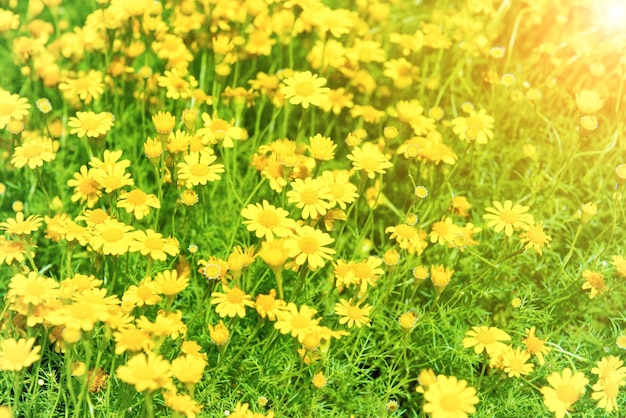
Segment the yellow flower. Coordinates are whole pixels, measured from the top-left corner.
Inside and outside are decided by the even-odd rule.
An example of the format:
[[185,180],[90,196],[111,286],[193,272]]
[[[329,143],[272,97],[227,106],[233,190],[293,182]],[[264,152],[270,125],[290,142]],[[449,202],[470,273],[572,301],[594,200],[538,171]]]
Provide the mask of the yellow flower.
[[469,142],[475,141],[479,144],[486,144],[493,136],[494,118],[486,114],[486,110],[482,109],[478,113],[473,110],[469,110],[469,116],[465,117],[458,117],[452,120],[453,132],[458,135],[459,139]]
[[276,291],[272,288],[268,294],[259,294],[256,299],[255,306],[257,312],[261,318],[267,318],[272,321],[275,321],[280,313],[286,305],[284,301],[280,299],[276,299]]
[[13,119],[21,120],[28,115],[28,110],[31,106],[26,98],[22,98],[17,94],[12,94],[9,92],[0,88],[0,129],[4,129],[10,120]]
[[159,292],[167,297],[176,295],[183,291],[189,284],[189,275],[179,275],[176,270],[164,270],[166,271],[159,272],[154,279],[154,282]]
[[585,387],[589,382],[582,372],[573,373],[571,369],[565,368],[562,373],[554,372],[546,379],[551,386],[542,386],[541,391],[544,397],[544,403],[551,412],[555,413],[556,418],[563,418],[566,414],[585,391]]
[[178,380],[183,383],[189,383],[194,384],[199,383],[202,378],[203,372],[207,364],[206,360],[199,356],[182,355],[172,360],[171,365],[172,375]]
[[596,215],[598,210],[596,203],[591,201],[582,205],[582,206],[578,214],[582,224],[586,224]]
[[319,389],[323,388],[326,385],[327,381],[322,371],[320,371],[313,376],[312,382],[315,387]]
[[208,326],[209,330],[209,334],[212,342],[217,346],[221,346],[227,342],[231,333],[229,331],[221,319],[218,324],[214,326],[210,325]]
[[110,219],[106,219],[103,223],[99,224],[94,227],[94,233],[90,240],[90,244],[93,249],[101,251],[104,255],[120,255],[128,252],[132,239],[131,231],[134,229],[132,227],[116,220]]
[[105,135],[111,128],[114,124],[112,115],[107,112],[96,113],[92,112],[77,112],[75,117],[70,117],[68,125],[71,128],[70,133],[75,134],[80,138],[84,136],[95,138]]
[[314,179],[308,177],[303,180],[298,178],[291,183],[292,190],[287,191],[287,198],[290,203],[295,203],[297,208],[302,209],[302,218],[306,219],[310,218],[315,219],[326,214],[327,210],[331,208],[330,200],[333,199],[329,188],[324,181],[318,178]]
[[526,244],[524,248],[526,250],[533,249],[537,254],[542,255],[542,249],[544,246],[549,248],[552,237],[543,231],[543,225],[541,222],[537,224],[531,224],[526,231],[520,234],[520,240],[522,244]]
[[102,195],[102,192],[99,187],[99,183],[93,178],[93,171],[88,169],[86,165],[82,165],[79,172],[75,172],[73,178],[67,181],[67,185],[74,188],[74,192],[71,198],[72,202],[78,202],[82,203],[86,201],[88,207],[93,207]]
[[402,249],[406,249],[410,254],[417,253],[419,256],[429,244],[425,241],[426,233],[412,226],[403,223],[397,225],[388,227],[385,229],[385,233],[391,233],[390,239],[395,239],[396,241]]
[[129,244],[129,248],[131,252],[139,251],[142,255],[146,255],[155,260],[165,261],[167,259],[167,255],[174,256],[179,253],[179,248],[171,238],[164,238],[161,234],[156,232],[151,229],[144,231],[134,231],[132,234],[132,240]]
[[595,90],[584,90],[576,94],[576,104],[580,112],[584,114],[592,114],[597,112],[603,107],[604,101]]
[[309,71],[296,73],[292,76],[282,81],[281,92],[285,95],[285,99],[289,99],[289,103],[296,105],[300,104],[306,109],[311,104],[318,107],[326,97],[330,89],[324,86],[327,80],[324,78],[313,74]]
[[617,255],[612,256],[613,261],[609,264],[611,264],[616,267],[616,271],[617,275],[623,278],[626,278],[626,260],[623,256]]
[[424,393],[424,398],[426,402],[423,407],[423,411],[430,415],[433,418],[466,418],[468,414],[476,413],[475,406],[479,401],[474,388],[467,385],[466,380],[459,380],[453,376],[448,377],[444,375],[439,375],[427,388]]
[[467,349],[473,347],[476,354],[479,354],[486,350],[488,354],[506,348],[506,345],[501,341],[510,341],[510,336],[505,332],[495,327],[479,326],[473,326],[471,331],[466,332],[466,338],[463,339],[463,347]]
[[410,311],[404,313],[398,318],[398,322],[401,327],[403,331],[408,332],[414,328],[417,322],[417,317],[416,313]]
[[528,375],[532,370],[534,366],[532,363],[527,363],[530,357],[528,352],[518,347],[516,349],[508,348],[503,354],[502,364],[504,372],[508,374],[509,377],[520,377],[523,375]]
[[103,74],[99,71],[91,70],[87,73],[80,71],[75,77],[67,77],[60,83],[58,87],[66,99],[71,101],[76,99],[76,97],[88,104],[89,104],[95,99],[97,100],[104,92]]
[[597,406],[599,408],[603,408],[609,413],[614,410],[618,410],[617,398],[620,386],[624,385],[624,380],[608,379],[599,379],[592,387],[593,392],[591,394],[591,399],[598,401]]
[[34,138],[15,148],[10,162],[17,168],[21,168],[27,166],[31,169],[43,166],[44,162],[50,162],[56,158],[56,148],[58,148],[50,138],[46,137],[42,137],[38,138]]
[[35,342],[35,338],[23,339],[16,340],[11,338],[0,341],[0,369],[4,371],[19,371],[31,365],[40,359],[41,357],[39,353],[41,348],[40,346],[32,346]]
[[352,162],[354,170],[359,171],[364,170],[369,179],[374,179],[377,174],[385,174],[386,169],[393,167],[393,165],[386,156],[380,150],[378,146],[369,142],[365,142],[362,147],[355,147],[347,157]]
[[127,213],[132,213],[135,218],[139,220],[143,219],[150,212],[150,208],[160,208],[161,205],[157,197],[153,194],[148,194],[139,189],[135,189],[128,192],[122,191],[118,197],[117,203],[117,207],[125,209]]
[[166,137],[173,132],[176,123],[176,119],[169,111],[164,112],[160,111],[153,115],[152,116],[152,121],[154,126],[157,133]]
[[194,418],[201,412],[203,406],[198,404],[190,395],[177,393],[167,391],[163,392],[164,404],[174,411],[179,413],[183,416]]
[[294,258],[296,264],[300,266],[307,262],[309,269],[313,270],[325,266],[325,260],[332,260],[332,254],[335,254],[335,250],[326,246],[332,244],[335,240],[326,233],[307,225],[296,228],[294,235],[289,237],[285,243],[285,248],[288,252],[289,257]]
[[309,149],[313,158],[320,161],[324,161],[333,160],[337,146],[331,138],[322,136],[321,134],[317,134],[309,138],[310,142]]
[[493,227],[495,232],[498,233],[504,230],[504,232],[508,237],[512,236],[514,230],[518,230],[520,229],[527,230],[533,222],[533,218],[532,215],[526,213],[530,207],[517,204],[513,205],[512,201],[506,200],[503,204],[497,201],[492,202],[495,208],[489,207],[485,211],[490,213],[483,215],[484,219],[488,220],[488,226]]
[[213,164],[217,158],[216,156],[205,152],[193,152],[183,157],[183,162],[177,164],[179,179],[185,181],[188,188],[199,185],[204,185],[208,182],[212,182],[221,179],[220,173],[224,172],[224,164]]
[[596,362],[596,367],[592,368],[591,373],[598,375],[598,378],[602,380],[613,380],[617,381],[622,382],[626,379],[626,367],[623,367],[624,363],[619,357],[615,356],[607,356]]
[[232,318],[233,317],[238,316],[242,318],[245,317],[246,313],[245,307],[254,307],[254,303],[251,299],[251,296],[247,294],[236,286],[232,288],[223,287],[224,292],[214,292],[211,294],[212,298],[210,303],[216,305],[216,312],[223,318],[227,316]]
[[198,86],[198,81],[191,75],[187,75],[185,71],[180,71],[174,67],[172,70],[166,70],[163,76],[158,76],[158,86],[166,88],[166,97],[174,100],[185,99],[189,99],[192,95],[192,90]]
[[117,378],[128,384],[134,385],[137,392],[142,392],[147,391],[152,392],[158,389],[171,386],[171,376],[170,363],[161,356],[153,353],[145,354],[141,353],[134,356],[124,365],[118,367],[116,371]]
[[31,215],[24,219],[24,212],[17,212],[15,218],[9,218],[4,222],[0,223],[0,229],[11,235],[30,235],[39,229],[43,220],[40,215]]
[[585,283],[583,283],[582,288],[584,290],[590,289],[589,299],[595,298],[598,294],[602,294],[608,290],[605,282],[604,277],[601,273],[589,270],[584,270],[582,274],[583,279],[585,279]]
[[289,303],[285,309],[279,314],[277,322],[273,326],[283,334],[290,334],[302,343],[306,335],[315,329],[321,319],[313,318],[318,311],[303,304],[300,309],[293,303]]
[[152,349],[154,342],[151,337],[150,333],[145,330],[138,329],[134,326],[133,326],[119,330],[113,333],[113,335],[115,342],[115,354],[119,355],[127,351],[134,352],[144,351],[148,352]]
[[148,277],[140,281],[138,285],[132,285],[123,293],[122,302],[132,303],[132,305],[137,307],[157,305],[162,299],[159,293],[159,289],[149,276]]
[[289,213],[285,210],[279,207],[278,208],[270,204],[267,200],[263,200],[262,204],[250,204],[241,211],[241,214],[244,219],[243,224],[247,226],[248,231],[254,232],[258,238],[264,238],[268,241],[273,241],[275,237],[285,237],[289,235],[296,224],[294,220],[288,218]]
[[355,324],[357,328],[361,328],[362,325],[371,326],[369,315],[372,309],[372,306],[366,304],[361,307],[359,302],[353,305],[351,302],[342,298],[335,306],[334,311],[336,315],[341,316],[339,320],[339,324],[347,324],[347,328],[352,328]]

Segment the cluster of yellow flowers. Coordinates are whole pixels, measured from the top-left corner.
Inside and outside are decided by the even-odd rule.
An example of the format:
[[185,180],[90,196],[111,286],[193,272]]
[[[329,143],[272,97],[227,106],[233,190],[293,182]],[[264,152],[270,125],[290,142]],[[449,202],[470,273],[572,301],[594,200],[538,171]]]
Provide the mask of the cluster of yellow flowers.
[[[122,381],[144,395],[146,416],[165,406],[178,415],[216,414],[205,387],[208,362],[240,372],[238,358],[249,349],[266,361],[280,344],[295,344],[293,359],[314,388],[310,403],[332,386],[332,368],[356,358],[343,352],[352,344],[405,361],[405,371],[392,362],[389,372],[404,373],[399,381],[419,383],[410,405],[433,417],[463,418],[481,408],[472,369],[451,370],[441,357],[419,372],[409,368],[408,353],[428,339],[411,331],[425,324],[423,312],[459,316],[459,323],[494,314],[494,304],[478,296],[498,275],[555,262],[548,285],[529,284],[539,299],[549,293],[548,309],[565,298],[606,303],[626,274],[626,259],[614,249],[623,234],[618,229],[626,165],[620,164],[597,185],[586,174],[581,181],[592,190],[571,191],[577,160],[598,154],[612,163],[624,157],[613,153],[621,133],[607,131],[623,106],[624,31],[595,27],[576,34],[592,8],[575,3],[561,9],[546,2],[438,1],[431,11],[419,2],[357,0],[344,9],[318,0],[97,0],[94,8],[66,0],[8,1],[0,9],[0,53],[8,69],[0,87],[0,213],[0,269],[7,272],[6,313],[0,324],[0,370],[15,372],[14,406],[18,415],[23,374],[39,362],[58,361],[77,417],[92,393]],[[511,336],[497,327],[474,325],[454,350],[472,348],[476,356],[486,352],[488,372],[519,379],[543,372],[548,384],[538,389],[548,410],[562,418],[583,395],[590,380],[581,372],[559,366],[541,367],[553,344],[534,335],[539,323],[526,324],[520,346],[510,346]],[[619,388],[626,384],[626,368],[617,356],[606,355],[589,372],[598,376],[590,397],[609,413],[618,408]],[[582,258],[577,247],[602,218],[611,222],[606,245],[593,257]],[[566,198],[593,193],[571,219],[578,219],[572,241],[557,236],[569,231],[569,220],[559,216]],[[265,397],[255,405],[232,399],[230,417],[275,416]],[[403,332],[389,336],[376,326],[390,317]],[[462,304],[477,315],[445,311]],[[589,145],[602,136],[612,140],[596,149]],[[576,277],[578,292],[569,294],[569,277]],[[433,333],[433,349],[449,336]],[[599,193],[611,189],[610,210]],[[387,412],[394,413],[400,404],[385,400]],[[615,349],[626,347],[626,336],[619,335]],[[378,338],[381,352],[363,342]],[[516,105],[516,117],[502,111]]]

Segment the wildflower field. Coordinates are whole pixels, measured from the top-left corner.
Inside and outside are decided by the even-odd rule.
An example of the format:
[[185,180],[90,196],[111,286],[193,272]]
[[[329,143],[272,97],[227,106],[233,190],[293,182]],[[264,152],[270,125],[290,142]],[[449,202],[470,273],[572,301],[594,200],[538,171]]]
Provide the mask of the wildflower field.
[[625,160],[626,2],[614,0],[131,0],[0,0],[0,417],[520,417],[618,417],[626,407],[626,261]]

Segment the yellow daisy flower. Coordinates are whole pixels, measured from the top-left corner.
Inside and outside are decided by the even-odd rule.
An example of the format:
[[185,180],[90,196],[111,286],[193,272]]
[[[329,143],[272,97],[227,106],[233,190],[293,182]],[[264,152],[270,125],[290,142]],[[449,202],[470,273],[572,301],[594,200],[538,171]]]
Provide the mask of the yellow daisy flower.
[[298,178],[291,183],[292,190],[287,191],[287,198],[290,203],[295,203],[297,208],[302,209],[302,219],[315,219],[326,214],[327,210],[331,208],[330,200],[333,199],[329,189],[325,182],[318,178],[314,179],[308,177],[303,180]]
[[527,213],[526,213],[530,207],[517,204],[513,205],[512,201],[506,200],[503,204],[497,201],[493,202],[494,207],[489,207],[485,209],[488,214],[483,215],[484,219],[488,220],[487,226],[492,227],[496,233],[503,231],[508,237],[512,236],[513,232],[520,229],[527,231],[533,222],[533,216]]
[[488,354],[507,346],[501,341],[510,341],[511,339],[507,333],[495,327],[479,326],[473,326],[471,331],[466,332],[466,338],[463,339],[463,347],[467,349],[473,347],[476,354],[479,354],[486,350]]
[[75,117],[70,117],[68,124],[71,129],[69,134],[76,134],[80,139],[84,136],[92,138],[96,138],[104,136],[110,130],[113,125],[113,118],[111,113],[107,112],[96,113],[92,112],[77,112]]
[[364,325],[371,326],[369,315],[372,309],[372,306],[366,304],[361,307],[358,303],[354,304],[342,298],[335,306],[334,311],[336,315],[340,316],[339,323],[342,324],[347,324],[347,328],[352,328],[355,324],[357,328],[361,328]]
[[542,386],[541,391],[544,397],[544,403],[549,410],[555,414],[556,418],[563,418],[568,412],[572,410],[572,405],[585,393],[585,387],[589,382],[582,372],[573,373],[571,369],[565,368],[561,373],[555,372],[548,376],[547,380],[550,386]]
[[466,418],[468,414],[476,413],[475,406],[479,401],[474,388],[467,385],[467,381],[463,380],[459,380],[454,376],[438,375],[435,381],[429,384],[423,395],[426,402],[423,407],[423,411],[428,414],[433,418]]
[[133,227],[112,219],[106,219],[103,223],[99,224],[94,227],[93,235],[90,240],[90,244],[93,249],[101,252],[106,255],[120,255],[128,252],[130,246],[132,241],[132,235]]
[[212,182],[221,179],[220,173],[224,172],[224,164],[213,164],[217,158],[216,156],[205,152],[193,152],[188,155],[183,157],[183,162],[177,164],[179,179],[185,181],[188,188],[199,185],[204,185],[208,182]]
[[15,148],[10,162],[17,168],[21,168],[27,166],[31,169],[43,166],[44,162],[50,162],[56,158],[56,150],[58,147],[52,139],[45,137],[40,137],[38,138],[34,138]]
[[284,80],[280,91],[285,95],[285,99],[289,99],[289,103],[296,105],[300,104],[306,109],[311,104],[315,106],[320,106],[330,90],[328,87],[323,87],[326,83],[326,79],[308,71],[296,73],[291,77]]
[[332,244],[335,240],[326,233],[307,225],[296,228],[294,235],[289,237],[285,243],[285,248],[288,252],[289,257],[293,258],[296,264],[300,266],[307,262],[310,270],[315,270],[325,265],[325,260],[332,260],[332,254],[335,254],[335,250],[326,246]]
[[0,129],[4,129],[10,120],[13,119],[22,120],[28,115],[28,111],[31,107],[26,98],[22,98],[17,94],[12,94],[6,90],[0,89]]
[[478,112],[470,109],[468,117],[457,117],[451,121],[454,133],[462,140],[469,142],[475,141],[479,144],[486,144],[493,136],[494,118],[488,115],[484,109],[482,109]]
[[378,146],[372,143],[366,142],[361,147],[357,146],[351,151],[353,152],[346,157],[352,161],[354,170],[359,171],[364,170],[369,179],[374,179],[377,174],[384,174],[388,168],[394,167],[393,165],[385,155],[380,150]]
[[306,305],[302,305],[300,309],[293,303],[289,303],[285,309],[280,314],[277,321],[273,326],[283,334],[291,334],[292,337],[297,338],[300,343],[304,340],[305,336],[317,326],[320,320],[314,317],[318,310],[313,309]]
[[248,231],[254,232],[258,238],[264,238],[268,241],[273,241],[275,237],[285,237],[291,234],[291,230],[296,227],[296,222],[288,217],[289,213],[285,210],[279,207],[278,208],[270,204],[267,200],[263,200],[262,204],[250,204],[246,207],[242,209],[241,214],[244,219],[243,224],[247,226]]
[[141,353],[132,357],[125,365],[119,366],[116,370],[116,374],[117,378],[126,383],[133,385],[138,393],[146,391],[151,392],[171,385],[171,372],[170,363],[161,356],[153,353],[145,354]]
[[150,208],[154,208],[159,209],[161,205],[157,197],[153,194],[148,194],[139,189],[135,189],[129,192],[122,191],[118,197],[117,203],[117,207],[125,209],[127,213],[132,213],[135,218],[139,220],[143,219],[150,212]]
[[102,191],[100,189],[99,184],[93,177],[93,172],[88,169],[86,165],[81,165],[79,172],[74,173],[73,178],[67,181],[67,185],[74,188],[74,192],[71,198],[71,202],[78,202],[82,203],[86,201],[88,207],[92,208],[102,195]]
[[251,299],[251,296],[247,294],[236,286],[232,288],[222,286],[224,292],[214,292],[211,294],[212,298],[210,303],[216,305],[216,312],[223,318],[227,316],[232,318],[236,316],[243,318],[246,314],[245,307],[254,307],[254,303]]
[[41,348],[40,346],[33,346],[36,338],[22,339],[17,340],[10,338],[0,341],[0,369],[4,371],[19,371],[30,366],[41,358],[39,353]]
[[11,235],[29,235],[38,230],[42,224],[43,220],[40,215],[30,215],[25,220],[23,212],[17,212],[14,218],[10,218],[5,221],[0,223],[0,229]]
[[171,239],[162,237],[162,234],[158,233],[151,229],[145,231],[139,230],[132,232],[132,240],[129,244],[129,248],[131,252],[139,252],[143,255],[147,255],[154,260],[166,261],[168,255],[173,257],[179,253],[179,247]]

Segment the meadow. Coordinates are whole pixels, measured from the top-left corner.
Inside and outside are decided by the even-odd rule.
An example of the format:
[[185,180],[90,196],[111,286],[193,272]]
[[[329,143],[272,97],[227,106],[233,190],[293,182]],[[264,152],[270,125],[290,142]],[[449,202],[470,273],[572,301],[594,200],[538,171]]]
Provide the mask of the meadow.
[[626,406],[626,331],[625,162],[626,2],[611,0],[354,0],[0,0],[0,418],[7,417],[545,417],[619,417]]

